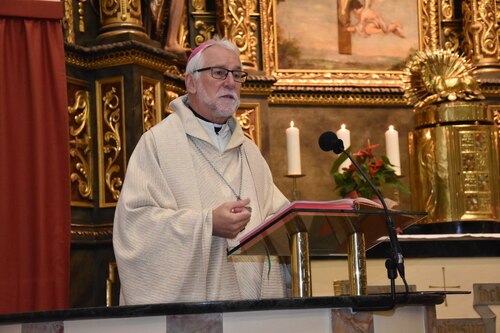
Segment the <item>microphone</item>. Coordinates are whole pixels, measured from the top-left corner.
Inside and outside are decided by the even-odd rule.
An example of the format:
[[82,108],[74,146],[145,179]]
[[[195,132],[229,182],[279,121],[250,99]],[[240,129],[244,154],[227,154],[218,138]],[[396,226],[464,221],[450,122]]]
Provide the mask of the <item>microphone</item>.
[[351,155],[344,149],[344,145],[342,140],[338,138],[336,134],[330,131],[326,131],[320,136],[318,141],[320,148],[324,151],[332,151],[337,154],[344,153],[349,158],[356,169],[374,191],[375,194],[382,204],[385,215],[388,234],[390,242],[391,252],[391,256],[385,263],[387,269],[388,277],[391,281],[391,292],[395,300],[395,279],[397,278],[398,272],[404,283],[407,293],[409,292],[409,288],[405,278],[404,260],[393,222],[384,198],[378,189],[371,181],[366,174]]

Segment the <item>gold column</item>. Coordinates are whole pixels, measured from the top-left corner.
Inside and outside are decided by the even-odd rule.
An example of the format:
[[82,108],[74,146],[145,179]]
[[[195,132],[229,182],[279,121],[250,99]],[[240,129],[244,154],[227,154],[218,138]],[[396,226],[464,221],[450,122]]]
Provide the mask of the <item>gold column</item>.
[[292,234],[291,252],[292,264],[292,297],[312,297],[311,286],[310,268],[309,251],[309,244],[307,232],[297,232]]
[[364,234],[359,232],[355,232],[349,236],[348,253],[348,258],[350,290],[350,294],[354,296],[367,295],[367,285],[366,262],[366,256]]
[[141,14],[141,9],[140,0],[102,0],[100,3],[100,21],[101,25],[99,38],[103,38],[126,33],[130,33],[144,37],[148,37],[144,30]]

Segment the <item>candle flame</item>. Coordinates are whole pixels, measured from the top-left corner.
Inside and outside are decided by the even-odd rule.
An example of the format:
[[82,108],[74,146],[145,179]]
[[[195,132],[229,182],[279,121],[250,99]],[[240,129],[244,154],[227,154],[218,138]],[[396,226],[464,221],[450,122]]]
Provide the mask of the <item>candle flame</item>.
[[394,130],[394,126],[392,125],[390,125],[389,128],[390,131]]
[[341,124],[341,129],[345,130],[346,129],[346,125],[345,124]]
[[290,123],[290,127],[294,127],[294,121],[291,121]]

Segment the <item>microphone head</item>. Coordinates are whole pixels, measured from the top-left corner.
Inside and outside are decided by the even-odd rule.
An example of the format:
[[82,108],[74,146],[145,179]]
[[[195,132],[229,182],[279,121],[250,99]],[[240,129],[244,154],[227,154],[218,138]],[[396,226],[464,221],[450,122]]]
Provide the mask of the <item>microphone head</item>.
[[319,138],[318,142],[320,147],[323,151],[329,151],[333,150],[336,154],[340,154],[344,151],[344,147],[343,142],[336,134],[330,131],[327,131],[322,134]]

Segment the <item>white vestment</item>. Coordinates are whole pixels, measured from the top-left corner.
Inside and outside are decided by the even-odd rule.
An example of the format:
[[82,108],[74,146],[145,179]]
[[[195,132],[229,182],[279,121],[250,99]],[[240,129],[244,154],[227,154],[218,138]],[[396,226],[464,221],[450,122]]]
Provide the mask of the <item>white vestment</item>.
[[204,126],[183,103],[184,96],[173,101],[170,106],[176,111],[143,135],[131,156],[114,219],[113,243],[121,284],[121,304],[134,304],[269,298],[287,296],[289,276],[285,266],[276,257],[240,256],[226,256],[227,248],[238,244],[235,240],[212,236],[212,210],[224,202],[236,200],[236,195],[251,199],[252,217],[244,232],[239,234],[238,239],[289,202],[274,184],[270,170],[256,145],[246,137],[234,118],[230,118],[222,130],[231,131],[225,147],[214,143]]

